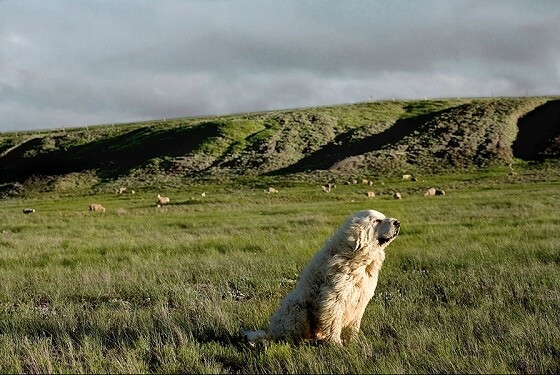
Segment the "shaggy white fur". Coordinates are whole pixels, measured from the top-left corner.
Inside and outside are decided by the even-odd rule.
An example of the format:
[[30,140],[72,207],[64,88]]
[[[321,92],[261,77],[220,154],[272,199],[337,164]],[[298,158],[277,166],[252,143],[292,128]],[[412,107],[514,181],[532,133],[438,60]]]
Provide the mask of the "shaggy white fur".
[[400,222],[393,218],[387,218],[380,212],[373,210],[363,210],[349,217],[343,225],[313,258],[310,263],[301,274],[294,290],[285,297],[279,308],[270,320],[268,333],[263,331],[254,331],[244,332],[248,341],[253,344],[257,341],[269,338],[276,340],[281,339],[297,340],[306,339],[338,344],[353,338],[358,334],[363,314],[368,303],[374,294],[380,269],[385,258],[384,248],[399,234]]

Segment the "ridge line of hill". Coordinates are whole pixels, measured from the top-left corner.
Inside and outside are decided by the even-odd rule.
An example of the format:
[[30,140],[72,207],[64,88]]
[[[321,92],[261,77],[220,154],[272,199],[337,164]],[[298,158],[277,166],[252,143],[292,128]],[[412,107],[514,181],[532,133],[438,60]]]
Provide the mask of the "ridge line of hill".
[[330,173],[334,175],[366,174],[371,175],[398,175],[402,173],[430,174],[498,165],[506,165],[519,158],[530,161],[557,159],[560,154],[560,100],[555,97],[525,97],[521,98],[503,98],[388,101],[220,116],[144,122],[119,126],[101,126],[53,131],[39,135],[32,133],[0,133],[0,184],[9,187],[16,183],[25,185],[31,181],[44,180],[54,190],[62,181],[76,181],[68,185],[92,186],[119,181],[152,184],[171,179],[190,180],[253,176],[277,176]]

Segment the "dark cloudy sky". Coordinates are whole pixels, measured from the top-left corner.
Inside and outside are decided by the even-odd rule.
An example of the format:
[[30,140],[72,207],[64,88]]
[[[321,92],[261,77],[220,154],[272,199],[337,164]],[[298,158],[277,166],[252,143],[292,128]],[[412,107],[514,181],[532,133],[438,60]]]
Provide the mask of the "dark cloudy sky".
[[556,0],[497,0],[487,1],[465,0],[387,0],[383,1],[349,0],[196,0],[172,1],[0,0],[0,131],[77,126],[93,124],[251,111],[396,98],[560,94],[560,2]]

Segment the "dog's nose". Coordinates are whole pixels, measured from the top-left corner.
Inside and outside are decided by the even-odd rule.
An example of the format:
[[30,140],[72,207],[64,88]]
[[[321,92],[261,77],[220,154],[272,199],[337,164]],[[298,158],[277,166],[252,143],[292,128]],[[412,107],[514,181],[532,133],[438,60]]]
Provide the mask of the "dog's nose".
[[400,227],[400,222],[398,220],[394,220],[393,225],[398,228]]

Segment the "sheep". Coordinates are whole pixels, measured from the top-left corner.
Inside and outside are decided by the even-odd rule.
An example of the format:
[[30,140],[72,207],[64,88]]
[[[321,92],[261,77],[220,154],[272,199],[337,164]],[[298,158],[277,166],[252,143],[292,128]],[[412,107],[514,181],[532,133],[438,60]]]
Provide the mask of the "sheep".
[[158,200],[157,204],[158,203],[162,205],[171,203],[170,202],[170,198],[169,197],[165,197],[158,194],[157,196]]
[[272,193],[278,193],[278,190],[272,187],[269,187],[267,191],[266,189],[265,192]]
[[358,184],[358,180],[354,180],[356,179],[352,180],[352,184]]
[[369,182],[369,186],[373,186],[373,181],[370,180]]
[[363,179],[362,182],[362,184],[369,184],[369,180],[365,179]]
[[128,189],[125,187],[121,187],[119,188],[114,192],[117,194],[121,194]]
[[101,204],[95,203],[93,203],[89,205],[89,210],[93,212],[105,212],[106,209]]
[[31,208],[24,208],[22,212],[25,214],[30,214],[35,212],[35,209]]
[[435,194],[436,195],[441,195],[441,196],[445,195],[445,191],[441,189],[436,189]]
[[325,185],[321,186],[321,187],[323,191],[323,192],[328,193],[332,192],[331,191],[331,189],[330,184]]
[[395,200],[396,199],[402,199],[401,194],[399,192],[395,192],[393,196]]
[[373,191],[369,191],[366,193],[367,197],[375,197],[375,193]]
[[402,174],[402,179],[404,180],[408,180],[412,178],[412,175],[408,174],[404,174],[403,176]]
[[424,196],[434,196],[436,193],[436,189],[434,188],[430,188],[425,192]]

